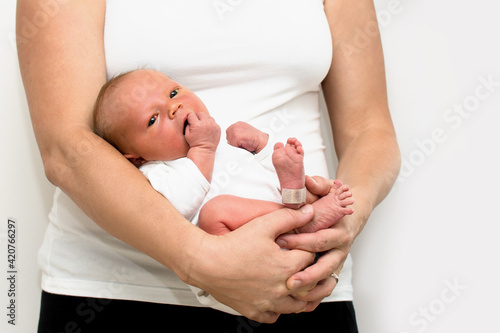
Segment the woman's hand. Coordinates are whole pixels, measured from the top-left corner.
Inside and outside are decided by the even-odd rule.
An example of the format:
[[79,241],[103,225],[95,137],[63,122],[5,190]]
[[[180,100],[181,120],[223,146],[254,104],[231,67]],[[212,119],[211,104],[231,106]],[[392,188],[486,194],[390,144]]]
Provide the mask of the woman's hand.
[[300,312],[306,308],[308,302],[295,299],[287,287],[287,279],[293,274],[302,270],[313,263],[316,254],[306,251],[298,250],[284,251],[276,244],[275,239],[280,235],[308,223],[314,215],[312,205],[307,205],[298,210],[293,210],[285,208],[257,218],[237,229],[223,236],[216,236],[205,234],[196,250],[198,255],[190,265],[192,269],[187,272],[185,282],[203,289],[209,293],[220,302],[229,306],[248,318],[261,322],[270,323],[276,321],[280,314]]
[[[287,281],[287,285],[296,299],[309,302],[305,309],[308,311],[315,308],[323,298],[331,294],[336,285],[336,280],[329,275],[333,273],[339,274],[350,251],[353,242],[357,234],[352,230],[351,226],[355,223],[352,216],[345,216],[336,224],[328,229],[320,230],[315,233],[306,233],[294,235],[285,235],[279,238],[287,244],[282,248],[295,249],[300,249],[313,252],[322,253],[321,257],[317,261],[314,265],[308,267],[304,270],[295,274]],[[318,281],[318,276],[322,278]]]
[[[300,249],[306,251],[317,253],[323,253],[314,265],[308,267],[304,270],[293,275],[287,282],[288,288],[293,291],[294,297],[298,300],[306,301],[307,305],[304,311],[311,311],[318,306],[323,298],[331,294],[337,282],[331,275],[333,273],[339,274],[350,250],[352,244],[357,234],[351,227],[356,224],[350,220],[354,216],[350,215],[346,215],[339,221],[329,228],[320,230],[313,233],[287,234],[279,237],[277,241],[282,248],[291,249]],[[306,186],[310,194],[307,202],[312,202],[328,195],[331,191],[335,191],[332,180],[316,176],[314,177],[306,177]]]

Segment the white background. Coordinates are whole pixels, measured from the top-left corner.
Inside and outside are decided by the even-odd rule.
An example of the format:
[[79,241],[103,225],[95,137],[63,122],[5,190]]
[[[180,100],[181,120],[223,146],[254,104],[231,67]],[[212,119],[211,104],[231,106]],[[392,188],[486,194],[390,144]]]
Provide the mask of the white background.
[[[376,209],[363,233],[356,241],[353,251],[354,261],[355,303],[360,331],[365,333],[466,332],[500,332],[498,321],[500,291],[497,266],[500,247],[497,237],[500,219],[495,211],[500,192],[500,148],[500,68],[499,23],[500,3],[489,0],[462,1],[452,0],[375,0],[385,53],[390,105],[403,157],[403,166],[399,179],[389,197]],[[0,92],[0,145],[1,149],[0,200],[0,332],[35,332],[40,291],[40,275],[36,260],[37,251],[42,239],[52,198],[53,188],[45,178],[32,131],[19,72],[14,42],[15,0],[2,0],[0,4],[0,61],[2,68]],[[17,220],[17,262],[18,266],[16,326],[7,325],[7,258],[6,229],[8,217]],[[358,48],[368,34],[360,32]]]

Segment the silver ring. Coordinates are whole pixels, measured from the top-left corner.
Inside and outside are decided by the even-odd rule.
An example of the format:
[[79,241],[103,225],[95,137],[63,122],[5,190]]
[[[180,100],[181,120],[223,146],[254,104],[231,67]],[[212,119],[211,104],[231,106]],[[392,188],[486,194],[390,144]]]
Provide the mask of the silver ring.
[[339,276],[335,273],[331,273],[330,276],[331,277],[335,279],[336,281],[337,284],[339,280]]

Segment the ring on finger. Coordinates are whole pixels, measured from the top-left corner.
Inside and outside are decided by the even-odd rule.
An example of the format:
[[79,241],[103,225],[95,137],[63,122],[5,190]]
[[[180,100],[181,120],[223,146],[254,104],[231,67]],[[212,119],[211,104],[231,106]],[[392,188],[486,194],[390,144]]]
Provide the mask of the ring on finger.
[[334,272],[333,271],[330,275],[330,277],[334,278],[336,281],[337,284],[339,280],[339,276]]

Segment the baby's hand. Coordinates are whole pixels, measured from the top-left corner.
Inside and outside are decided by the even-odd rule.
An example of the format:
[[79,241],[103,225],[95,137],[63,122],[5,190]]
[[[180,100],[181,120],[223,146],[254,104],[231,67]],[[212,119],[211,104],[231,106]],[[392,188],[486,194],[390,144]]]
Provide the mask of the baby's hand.
[[190,113],[187,119],[188,123],[185,132],[185,139],[191,148],[201,148],[215,151],[220,141],[220,133],[221,131],[219,125],[215,121],[215,119],[204,113]]
[[247,123],[243,122],[237,122],[229,127],[226,131],[226,135],[228,143],[232,146],[245,149],[253,153],[258,153],[268,144],[269,135],[257,129],[251,125]]

